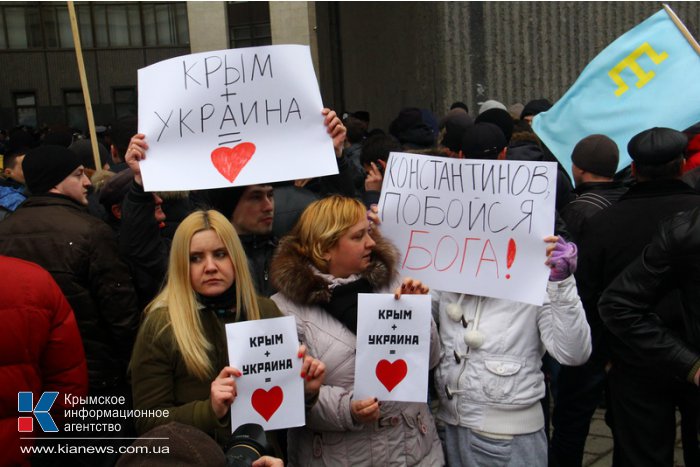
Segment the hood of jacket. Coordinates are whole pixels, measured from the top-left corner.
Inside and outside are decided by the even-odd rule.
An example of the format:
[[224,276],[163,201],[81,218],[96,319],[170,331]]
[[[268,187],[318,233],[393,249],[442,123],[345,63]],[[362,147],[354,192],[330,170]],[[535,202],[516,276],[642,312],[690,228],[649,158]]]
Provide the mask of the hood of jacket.
[[[315,273],[311,261],[297,249],[295,239],[291,236],[286,236],[280,241],[278,249],[271,266],[271,279],[274,286],[295,303],[306,305],[319,305],[330,302],[331,294],[327,280]],[[374,231],[371,236],[375,240],[376,244],[373,250],[370,265],[360,276],[368,280],[372,286],[374,290],[389,286],[396,271],[398,259],[398,251],[390,242]]]

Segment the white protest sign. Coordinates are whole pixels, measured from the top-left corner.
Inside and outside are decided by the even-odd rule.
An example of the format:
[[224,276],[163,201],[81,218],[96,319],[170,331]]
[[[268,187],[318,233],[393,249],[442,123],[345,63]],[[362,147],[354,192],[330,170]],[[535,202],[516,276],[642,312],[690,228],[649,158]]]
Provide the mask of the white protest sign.
[[296,45],[277,45],[197,53],[165,60],[138,70],[138,110],[139,132],[145,134],[149,148],[141,167],[145,189],[149,191],[187,190],[239,186],[313,177],[339,173],[332,143],[323,123],[322,102],[308,46]]
[[302,360],[298,358],[299,345],[294,317],[277,318],[226,324],[226,330],[230,365],[242,371],[242,377],[236,378],[237,396],[231,407],[231,430],[245,423],[256,423],[269,430],[300,426],[305,424],[303,380],[300,376]]
[[402,274],[419,279],[431,287],[446,291],[508,299],[538,305],[543,303],[549,271],[545,264],[547,247],[542,238],[553,233],[557,171],[555,162],[467,160],[399,153],[391,153],[385,173],[379,205],[382,233],[393,241],[401,253],[399,265]]
[[355,370],[354,399],[373,397],[387,401],[427,402],[430,341],[431,309],[431,300],[429,295],[402,295],[401,300],[396,300],[392,294],[358,294],[357,348]]

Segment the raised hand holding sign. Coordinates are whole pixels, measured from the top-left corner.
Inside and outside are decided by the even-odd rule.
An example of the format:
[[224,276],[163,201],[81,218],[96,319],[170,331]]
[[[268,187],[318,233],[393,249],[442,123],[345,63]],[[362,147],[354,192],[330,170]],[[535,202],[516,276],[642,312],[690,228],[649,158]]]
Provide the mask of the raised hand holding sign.
[[322,101],[308,46],[294,45],[276,45],[196,53],[162,61],[138,70],[139,106],[139,131],[147,138],[149,147],[148,158],[141,163],[144,187],[148,191],[186,190],[240,186],[337,174],[338,169],[332,140],[345,128],[341,125],[332,130],[325,127]]

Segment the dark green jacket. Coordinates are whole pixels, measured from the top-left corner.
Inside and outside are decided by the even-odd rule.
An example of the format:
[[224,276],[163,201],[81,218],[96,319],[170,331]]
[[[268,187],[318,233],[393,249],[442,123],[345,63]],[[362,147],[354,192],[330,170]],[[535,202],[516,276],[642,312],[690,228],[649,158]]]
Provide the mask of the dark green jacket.
[[[190,374],[178,349],[170,325],[162,331],[162,323],[166,322],[165,309],[153,310],[143,324],[136,341],[131,362],[131,379],[134,408],[138,410],[150,410],[167,409],[169,413],[167,417],[145,416],[135,417],[136,430],[141,434],[157,426],[174,421],[194,426],[206,432],[223,445],[231,435],[230,418],[228,414],[221,420],[216,417],[211,406],[210,397],[210,386],[222,368],[228,365],[228,356],[224,324],[234,322],[234,314],[219,318],[214,311],[203,310],[201,316],[205,333],[214,345],[212,356],[215,372],[205,382]],[[260,313],[263,319],[282,316],[275,303],[266,298],[258,297]]]

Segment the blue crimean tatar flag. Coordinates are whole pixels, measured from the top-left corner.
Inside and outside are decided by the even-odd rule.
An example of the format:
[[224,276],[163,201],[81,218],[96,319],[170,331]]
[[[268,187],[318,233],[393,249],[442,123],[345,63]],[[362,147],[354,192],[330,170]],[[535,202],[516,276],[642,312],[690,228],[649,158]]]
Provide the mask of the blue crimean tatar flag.
[[683,35],[665,10],[661,10],[613,42],[588,64],[574,84],[551,109],[536,116],[533,121],[534,131],[570,173],[571,155],[576,142],[591,134],[605,134],[616,142],[620,151],[618,170],[628,166],[631,160],[627,152],[627,145],[631,137],[644,130],[655,126],[672,128],[680,131],[700,121],[700,56]]

